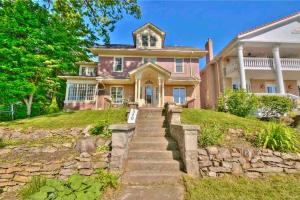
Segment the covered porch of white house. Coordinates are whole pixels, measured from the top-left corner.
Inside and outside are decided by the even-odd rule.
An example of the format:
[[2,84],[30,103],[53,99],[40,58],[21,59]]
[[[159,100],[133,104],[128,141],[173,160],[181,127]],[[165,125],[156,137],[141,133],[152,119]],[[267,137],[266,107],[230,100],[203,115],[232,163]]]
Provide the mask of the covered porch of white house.
[[129,72],[130,79],[134,81],[135,88],[134,91],[134,100],[138,105],[140,107],[146,106],[149,107],[163,107],[165,103],[165,82],[170,78],[171,74],[169,71],[154,63],[148,62],[139,67],[133,71]]

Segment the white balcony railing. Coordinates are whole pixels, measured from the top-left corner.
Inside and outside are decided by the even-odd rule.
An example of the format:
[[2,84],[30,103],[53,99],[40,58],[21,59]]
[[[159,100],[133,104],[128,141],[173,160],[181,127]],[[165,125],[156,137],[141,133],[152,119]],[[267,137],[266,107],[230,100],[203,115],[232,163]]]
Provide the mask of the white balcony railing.
[[[274,60],[273,58],[253,57],[244,57],[244,65],[245,69],[252,70],[270,70],[274,69]],[[300,59],[294,58],[281,58],[282,70],[296,71],[300,71]],[[237,58],[233,58],[230,62],[226,68],[226,74],[229,74],[239,69],[238,64],[238,60]]]

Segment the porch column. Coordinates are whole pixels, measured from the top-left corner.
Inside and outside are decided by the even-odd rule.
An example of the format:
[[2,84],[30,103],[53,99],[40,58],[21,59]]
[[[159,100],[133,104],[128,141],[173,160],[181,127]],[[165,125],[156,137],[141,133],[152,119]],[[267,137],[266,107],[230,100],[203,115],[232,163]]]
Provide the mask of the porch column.
[[238,57],[239,61],[240,73],[240,79],[241,89],[245,90],[247,89],[246,86],[246,78],[244,65],[243,52],[243,45],[241,44],[239,44],[238,49]]
[[162,79],[158,78],[158,84],[159,82],[158,91],[158,107],[161,107],[161,80]]
[[280,57],[279,46],[276,46],[272,49],[274,62],[276,72],[277,80],[279,88],[280,95],[281,94],[285,94],[284,82],[283,79],[282,70],[281,61]]
[[68,101],[69,91],[69,83],[67,83],[66,86],[66,90],[65,101]]
[[164,105],[164,95],[165,97],[164,92],[164,78],[162,81],[162,108]]
[[141,85],[141,81],[142,80],[138,79],[138,83],[137,94],[137,102],[140,103],[140,97]]
[[136,77],[135,82],[135,98],[134,99],[136,103],[137,101],[137,89],[138,87],[137,86],[138,82],[137,84],[138,79]]

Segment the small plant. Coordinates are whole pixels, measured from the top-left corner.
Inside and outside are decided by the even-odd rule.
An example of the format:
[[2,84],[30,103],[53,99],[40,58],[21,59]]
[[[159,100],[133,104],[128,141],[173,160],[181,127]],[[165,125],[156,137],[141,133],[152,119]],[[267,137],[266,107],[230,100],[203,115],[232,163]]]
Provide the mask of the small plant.
[[228,112],[235,115],[242,117],[246,117],[255,112],[257,105],[258,101],[256,96],[247,92],[243,90],[237,90],[235,91],[226,91],[223,96],[219,97],[218,101],[217,110],[221,112]]
[[2,148],[6,146],[6,145],[3,139],[1,137],[0,140],[0,148]]
[[259,106],[261,114],[261,118],[267,119],[278,118],[291,111],[293,107],[293,102],[289,99],[285,97],[275,96],[263,96],[259,98]]
[[198,142],[201,147],[206,147],[208,146],[220,144],[220,143],[223,139],[224,136],[220,126],[214,123],[215,124],[209,126],[204,127],[200,135]]
[[45,186],[46,184],[46,178],[45,178],[41,176],[35,176],[31,178],[30,182],[29,182],[19,191],[19,195],[20,195],[22,199],[29,199],[30,196],[35,193],[39,191],[41,187]]
[[48,107],[48,111],[49,115],[50,113],[54,113],[59,112],[59,107],[55,96],[53,96],[50,106]]
[[271,123],[269,126],[259,132],[256,138],[256,142],[257,146],[274,150],[282,151],[284,152],[295,151],[299,148],[297,148],[298,143],[297,134],[295,130],[286,126],[282,124]]
[[77,174],[70,176],[68,180],[48,179],[42,179],[38,178],[34,179],[27,185],[21,190],[21,195],[22,199],[35,200],[43,200],[66,199],[73,199],[82,200],[86,199],[91,200],[96,200],[101,199],[101,197],[106,188],[111,187],[117,187],[117,177],[103,170],[98,170],[96,176],[87,177]]
[[105,145],[101,146],[98,146],[96,150],[98,152],[105,153],[109,151],[110,149],[110,147]]
[[108,129],[109,124],[108,120],[102,120],[98,122],[94,127],[89,130],[89,132],[93,135],[99,135],[104,138],[108,138],[111,137],[111,130]]

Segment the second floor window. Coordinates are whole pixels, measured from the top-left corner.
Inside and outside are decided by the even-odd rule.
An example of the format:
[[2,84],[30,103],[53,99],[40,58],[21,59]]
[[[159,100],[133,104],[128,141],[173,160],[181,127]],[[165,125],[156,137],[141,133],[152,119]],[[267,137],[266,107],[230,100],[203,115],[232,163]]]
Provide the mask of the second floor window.
[[114,58],[114,62],[113,71],[116,72],[122,72],[123,70],[123,58],[121,57],[116,57]]
[[175,68],[175,72],[178,73],[182,73],[183,71],[183,59],[179,58],[176,58],[175,61],[175,66],[176,64]]
[[150,45],[151,47],[155,47],[156,46],[156,42],[157,40],[155,36],[151,35],[150,36]]
[[143,57],[143,62],[144,64],[148,62],[155,63],[156,63],[156,58],[150,57],[145,57],[144,59]]
[[81,67],[80,75],[85,76],[96,76],[96,67]]

